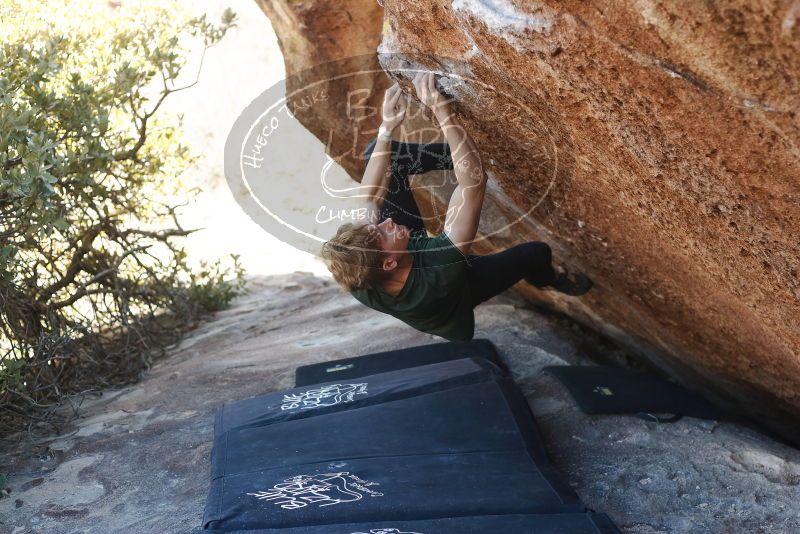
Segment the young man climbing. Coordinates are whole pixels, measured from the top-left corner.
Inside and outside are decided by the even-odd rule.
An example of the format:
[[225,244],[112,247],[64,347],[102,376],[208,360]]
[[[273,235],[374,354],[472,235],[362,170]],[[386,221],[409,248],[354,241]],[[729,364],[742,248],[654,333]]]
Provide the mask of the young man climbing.
[[[583,295],[592,287],[592,282],[583,274],[556,273],[552,263],[550,246],[542,242],[527,242],[494,254],[478,256],[469,253],[476,234],[486,189],[487,177],[477,148],[452,111],[451,103],[436,87],[433,73],[418,73],[412,81],[421,104],[430,108],[444,133],[447,143],[418,144],[402,143],[391,139],[391,133],[405,118],[406,96],[397,83],[386,91],[383,106],[383,120],[378,135],[365,152],[368,162],[361,184],[362,206],[367,218],[340,226],[335,236],[322,246],[322,256],[336,281],[362,303],[374,309],[391,315],[419,330],[453,341],[470,341],[474,333],[474,307],[509,288],[522,279],[539,288],[549,288],[571,296]],[[408,183],[408,174],[418,174],[437,169],[454,169],[458,184],[451,196],[444,223],[444,231],[435,237],[428,237],[422,219]]]

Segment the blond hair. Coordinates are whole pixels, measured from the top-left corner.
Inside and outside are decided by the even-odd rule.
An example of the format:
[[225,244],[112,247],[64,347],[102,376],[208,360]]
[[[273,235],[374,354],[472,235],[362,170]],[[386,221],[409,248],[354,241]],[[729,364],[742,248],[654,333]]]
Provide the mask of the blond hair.
[[337,283],[347,291],[372,288],[380,284],[386,275],[382,267],[383,253],[378,244],[378,231],[372,226],[361,224],[345,223],[339,227],[335,236],[322,245],[321,256]]

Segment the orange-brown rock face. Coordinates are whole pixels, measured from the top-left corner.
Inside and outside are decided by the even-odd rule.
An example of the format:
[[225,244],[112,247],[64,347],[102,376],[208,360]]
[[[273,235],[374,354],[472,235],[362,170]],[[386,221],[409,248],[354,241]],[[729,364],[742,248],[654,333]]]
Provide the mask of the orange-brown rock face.
[[[596,289],[581,299],[560,299],[520,286],[533,299],[545,301],[626,344],[683,379],[737,399],[745,406],[770,418],[800,416],[800,68],[800,2],[612,2],[496,0],[385,0],[383,9],[373,0],[261,2],[281,41],[289,71],[368,52],[409,54],[418,66],[465,79],[453,93],[459,115],[480,147],[490,178],[490,195],[481,224],[481,253],[530,239],[546,239],[565,263],[584,270],[595,280]],[[347,131],[352,121],[339,109],[325,116],[300,117],[312,132]],[[372,103],[378,105],[389,79],[379,71],[370,84]],[[390,75],[401,78],[398,62],[389,55],[380,62]],[[342,161],[353,177],[359,179],[364,163]]]

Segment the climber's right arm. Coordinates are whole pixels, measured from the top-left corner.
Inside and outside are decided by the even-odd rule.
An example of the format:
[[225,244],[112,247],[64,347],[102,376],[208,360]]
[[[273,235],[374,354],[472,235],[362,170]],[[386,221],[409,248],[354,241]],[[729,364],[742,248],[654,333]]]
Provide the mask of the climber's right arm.
[[450,147],[458,184],[451,197],[445,219],[444,230],[449,238],[464,255],[469,254],[472,242],[476,236],[487,183],[487,177],[477,148],[470,136],[454,115],[449,104],[443,104],[434,108],[434,113],[444,133]]
[[387,140],[381,137],[378,137],[374,148],[369,158],[364,174],[360,183],[358,198],[365,204],[375,206],[379,211],[383,204],[390,180],[391,174],[390,164],[392,155],[392,149],[391,140]]

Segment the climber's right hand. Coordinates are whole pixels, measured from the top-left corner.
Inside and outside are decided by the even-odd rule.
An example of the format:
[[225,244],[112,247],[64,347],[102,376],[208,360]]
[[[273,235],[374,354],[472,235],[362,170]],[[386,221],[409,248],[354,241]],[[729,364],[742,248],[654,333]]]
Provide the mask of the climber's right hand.
[[398,83],[395,83],[385,91],[382,113],[383,125],[393,131],[397,126],[403,122],[406,112],[406,97]]

